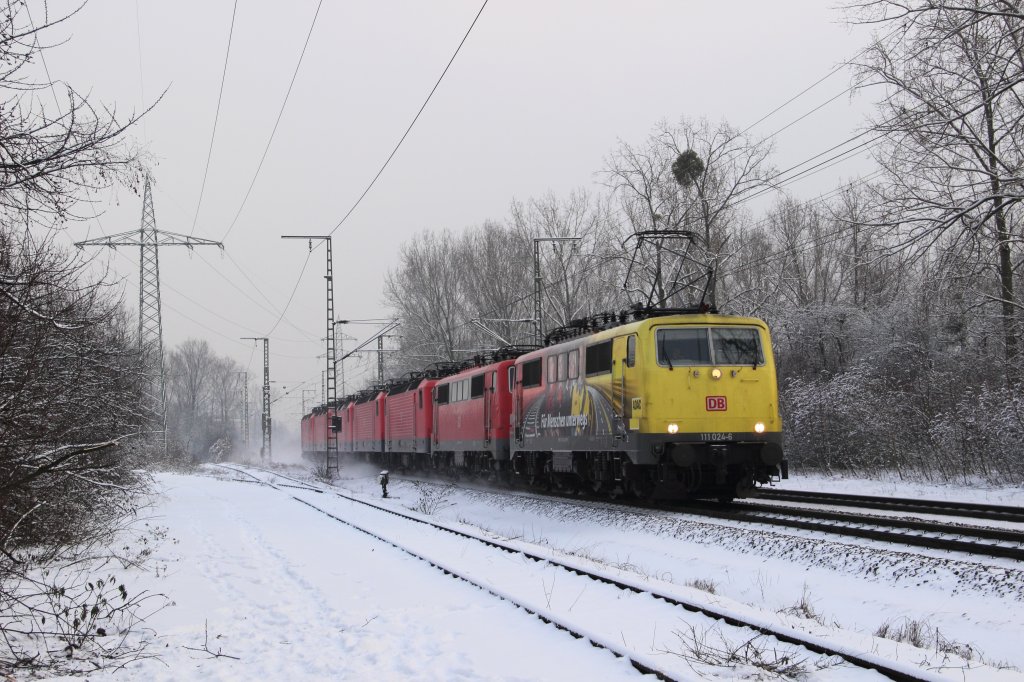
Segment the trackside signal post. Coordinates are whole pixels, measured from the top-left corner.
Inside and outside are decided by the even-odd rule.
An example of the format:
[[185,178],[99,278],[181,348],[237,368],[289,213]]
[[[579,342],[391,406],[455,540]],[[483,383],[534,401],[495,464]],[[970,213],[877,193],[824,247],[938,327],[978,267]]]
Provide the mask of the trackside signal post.
[[[337,409],[337,388],[335,363],[336,353],[334,326],[333,254],[332,250],[332,240],[330,235],[283,235],[282,239],[306,239],[309,243],[309,251],[313,250],[313,240],[323,240],[326,245],[326,312],[327,316],[326,343],[326,371],[324,376],[325,390],[325,402],[328,409]],[[336,473],[339,467],[337,430],[340,425],[340,417],[336,415],[326,420],[326,466],[328,473]]]
[[269,369],[269,337],[240,337],[244,340],[262,341],[264,348],[264,383],[262,387],[263,413],[261,422],[262,432],[261,459],[272,460],[272,430]]

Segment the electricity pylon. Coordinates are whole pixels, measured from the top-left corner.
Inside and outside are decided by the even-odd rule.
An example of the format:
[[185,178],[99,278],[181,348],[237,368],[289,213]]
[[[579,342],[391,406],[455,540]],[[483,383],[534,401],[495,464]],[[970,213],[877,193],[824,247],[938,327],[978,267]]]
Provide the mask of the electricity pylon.
[[138,246],[140,251],[139,322],[139,346],[148,380],[145,394],[155,427],[151,432],[158,437],[165,454],[167,450],[165,400],[166,401],[159,271],[159,246],[184,246],[191,249],[197,246],[216,246],[223,249],[223,243],[212,240],[157,230],[152,198],[150,176],[145,177],[142,215],[138,231],[131,231],[74,243],[79,249],[88,246]]

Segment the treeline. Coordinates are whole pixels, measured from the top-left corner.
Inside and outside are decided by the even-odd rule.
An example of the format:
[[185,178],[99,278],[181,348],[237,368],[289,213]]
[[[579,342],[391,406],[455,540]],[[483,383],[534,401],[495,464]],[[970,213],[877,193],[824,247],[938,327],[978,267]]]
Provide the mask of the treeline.
[[[189,461],[222,461],[235,452],[241,453],[245,415],[242,390],[247,375],[238,363],[228,357],[215,354],[205,340],[189,339],[167,353],[166,363],[166,420],[169,448],[180,457]],[[250,399],[257,396],[255,389],[250,387],[249,393]],[[259,416],[250,411],[250,419]],[[252,438],[252,424],[248,427]]]
[[[893,472],[938,480],[1019,483],[1024,461],[1020,292],[1024,258],[1020,226],[1024,160],[1024,104],[1016,94],[1024,80],[1024,14],[1017,3],[979,0],[971,5],[877,0],[849,7],[851,20],[877,22],[881,36],[854,63],[855,86],[882,91],[874,120],[848,147],[858,150],[867,139],[879,170],[813,200],[798,200],[785,187],[800,171],[773,167],[771,143],[737,131],[730,124],[687,119],[658,125],[645,141],[618,144],[598,171],[604,189],[513,202],[507,217],[461,231],[424,232],[401,247],[399,264],[388,274],[384,298],[403,322],[400,352],[391,361],[394,374],[510,342],[532,342],[534,239],[577,237],[579,242],[540,241],[544,330],[589,314],[648,302],[668,307],[712,300],[722,312],[760,316],[772,325],[780,374],[788,456],[796,467],[862,473]],[[757,213],[758,197],[768,207]]]

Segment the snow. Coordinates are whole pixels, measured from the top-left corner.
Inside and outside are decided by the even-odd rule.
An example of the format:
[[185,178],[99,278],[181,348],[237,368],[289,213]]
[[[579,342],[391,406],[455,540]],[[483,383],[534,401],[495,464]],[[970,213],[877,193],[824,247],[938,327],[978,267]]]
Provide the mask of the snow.
[[980,481],[973,481],[961,486],[944,485],[903,479],[896,474],[888,474],[878,480],[872,480],[840,475],[831,476],[793,471],[790,478],[773,486],[782,490],[804,490],[918,499],[958,501],[1024,507],[1024,482],[1017,486],[993,486]]
[[[642,594],[625,593],[547,564],[497,550],[330,495],[290,487],[284,491],[235,480],[227,471],[208,468],[203,475],[160,474],[152,522],[166,527],[169,539],[157,550],[151,572],[137,575],[135,586],[166,594],[171,603],[146,622],[153,658],[140,660],[123,670],[90,674],[89,679],[150,680],[211,679],[442,679],[446,680],[647,679],[626,661],[550,625],[498,596],[511,597],[538,613],[570,623],[575,631],[685,679],[701,677],[769,677],[751,666],[723,667],[691,663],[664,651],[685,651],[677,631],[740,644],[753,635]],[[870,637],[883,622],[904,618],[923,619],[946,639],[970,643],[988,660],[1024,667],[1018,640],[1023,628],[1024,574],[1015,562],[927,556],[908,550],[869,543],[847,544],[796,531],[779,532],[732,523],[682,519],[680,514],[644,512],[501,491],[447,488],[444,484],[391,479],[390,500],[381,500],[376,470],[346,467],[337,488],[407,514],[429,492],[442,501],[432,518],[475,535],[510,538],[528,551],[579,563],[630,583],[713,605],[715,609],[814,634],[824,641],[893,658],[934,678],[977,680],[1018,679],[1021,673],[973,664],[966,671],[958,658]],[[846,665],[832,665],[803,650],[810,680],[873,679],[878,675]],[[485,589],[446,575],[431,565],[307,506],[312,505],[465,575]],[[761,637],[757,643],[767,651],[786,652],[794,647]],[[209,650],[238,658],[214,657],[202,651],[207,629]],[[801,617],[801,600],[815,612],[816,620]],[[715,595],[697,588],[713,582]],[[297,466],[288,473],[308,477]],[[864,492],[880,492],[862,481]]]

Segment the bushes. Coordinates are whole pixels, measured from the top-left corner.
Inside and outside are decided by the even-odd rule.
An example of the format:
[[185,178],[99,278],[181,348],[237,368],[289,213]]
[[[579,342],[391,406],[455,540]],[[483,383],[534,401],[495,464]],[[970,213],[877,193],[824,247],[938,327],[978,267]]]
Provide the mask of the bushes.
[[76,650],[92,642],[102,622],[131,620],[135,602],[127,597],[113,601],[107,590],[97,590],[89,571],[103,567],[106,546],[137,506],[137,496],[145,486],[145,477],[134,469],[145,443],[130,437],[139,435],[142,373],[136,344],[119,301],[110,296],[105,285],[85,282],[83,263],[46,242],[38,243],[0,227],[0,500],[0,643],[0,670],[7,665],[48,665],[48,651]]
[[787,455],[794,465],[831,472],[845,472],[866,475],[888,472],[942,482],[965,483],[980,479],[990,483],[1019,484],[1024,466],[1024,402],[1014,389],[997,385],[969,386],[965,380],[936,369],[922,371],[909,383],[881,370],[876,358],[862,360],[840,374],[822,374],[814,378],[794,378],[783,383],[781,399],[785,416]]

